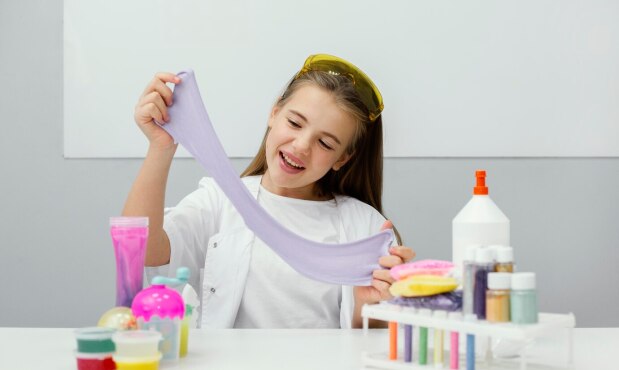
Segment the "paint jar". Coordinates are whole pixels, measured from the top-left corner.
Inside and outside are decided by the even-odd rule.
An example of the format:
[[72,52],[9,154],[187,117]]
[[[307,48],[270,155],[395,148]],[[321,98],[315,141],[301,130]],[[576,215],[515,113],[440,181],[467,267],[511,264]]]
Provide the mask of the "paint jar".
[[512,273],[514,272],[514,259],[513,248],[510,246],[495,246],[495,272],[499,272]]
[[116,364],[116,370],[158,370],[161,357],[160,352],[158,355],[151,357],[123,357],[115,355],[113,357]]
[[163,356],[161,361],[168,362],[173,362],[178,361],[180,352],[181,325],[185,312],[185,306],[182,297],[178,292],[159,283],[160,277],[156,277],[152,280],[153,284],[136,295],[132,305],[132,311],[137,320],[138,328],[142,330],[152,330],[161,333],[162,339],[158,346]]
[[113,359],[113,353],[82,353],[76,352],[77,368],[79,370],[112,370],[116,369],[116,365]]
[[473,312],[474,293],[475,279],[475,257],[477,248],[479,248],[482,246],[471,246],[466,249],[466,253],[464,258],[463,267],[463,308],[463,314],[472,314]]
[[148,234],[148,217],[110,217],[110,232],[113,242],[116,260],[116,306],[131,307],[132,302],[137,293],[141,291],[143,287],[144,264]]
[[159,353],[159,344],[162,337],[161,333],[155,331],[137,330],[132,331],[117,331],[112,337],[116,347],[116,355],[124,358],[135,357],[143,358],[146,357],[156,357]]
[[77,349],[75,355],[76,357],[78,370],[111,370],[115,369],[115,365],[112,356],[115,350],[115,346],[112,340],[112,336],[115,331],[110,328],[92,327],[88,327],[75,330],[75,335],[77,342]]
[[75,335],[77,342],[77,353],[110,353],[115,351],[115,346],[112,340],[112,336],[116,330],[110,328],[92,327],[88,327],[75,330]]
[[538,310],[535,273],[531,272],[512,273],[511,286],[512,287],[510,300],[511,314],[511,322],[518,324],[533,324],[538,322]]
[[485,184],[486,172],[482,170],[475,173],[477,183],[473,190],[473,196],[470,200],[455,217],[452,222],[452,260],[456,266],[461,267],[467,247],[474,245],[510,245],[510,221],[492,200],[488,194],[488,188]]
[[488,289],[486,293],[486,320],[490,322],[510,322],[510,297],[511,275],[510,273],[502,272],[493,272],[488,274]]
[[473,310],[478,319],[484,320],[486,316],[486,301],[487,279],[488,273],[494,271],[494,260],[493,251],[487,247],[476,248],[475,261],[475,277]]

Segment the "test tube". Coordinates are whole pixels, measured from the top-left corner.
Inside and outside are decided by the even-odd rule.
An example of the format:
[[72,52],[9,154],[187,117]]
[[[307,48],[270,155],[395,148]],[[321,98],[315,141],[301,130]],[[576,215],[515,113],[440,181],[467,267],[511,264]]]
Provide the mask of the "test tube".
[[[427,364],[427,353],[428,347],[427,343],[428,339],[428,327],[420,327],[419,332],[419,364],[423,365]],[[431,309],[419,309],[419,315],[430,316],[431,314]]]
[[[444,362],[444,353],[443,349],[444,335],[444,330],[436,328],[438,329],[434,329],[434,364],[438,367],[442,367]],[[447,318],[447,312],[442,310],[437,310],[432,314],[436,318],[443,319],[443,320]]]
[[412,362],[412,329],[412,325],[405,324],[404,327],[404,362],[408,362],[408,363]]
[[[466,353],[466,370],[475,370],[475,336],[472,334],[467,334],[466,339],[466,344],[467,348]],[[470,315],[465,315],[465,320],[470,321],[475,321],[477,317],[475,314]]]
[[389,350],[389,359],[392,360],[396,360],[397,358],[397,322],[389,322],[388,326],[389,328],[390,343]]
[[[459,333],[455,331],[451,331],[450,336],[450,369],[459,369]],[[453,321],[460,321],[462,318],[462,314],[459,312],[449,312],[448,318]]]

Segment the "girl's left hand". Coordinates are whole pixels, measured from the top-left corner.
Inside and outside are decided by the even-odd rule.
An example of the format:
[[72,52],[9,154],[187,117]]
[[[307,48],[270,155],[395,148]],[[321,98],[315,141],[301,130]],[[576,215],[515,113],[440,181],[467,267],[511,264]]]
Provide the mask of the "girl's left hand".
[[[370,286],[354,287],[355,300],[359,303],[376,303],[383,300],[387,300],[393,298],[389,291],[390,286],[394,281],[390,274],[390,268],[411,261],[415,256],[415,252],[411,248],[403,246],[394,246],[389,248],[389,256],[382,256],[379,260],[379,265],[387,269],[379,269],[373,271],[373,278]],[[393,228],[392,222],[388,220],[381,226],[381,231],[386,229]]]

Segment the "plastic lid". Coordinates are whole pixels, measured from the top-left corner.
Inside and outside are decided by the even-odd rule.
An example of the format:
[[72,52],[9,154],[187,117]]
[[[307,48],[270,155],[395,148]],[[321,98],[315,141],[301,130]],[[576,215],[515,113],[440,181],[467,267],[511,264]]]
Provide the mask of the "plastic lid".
[[492,249],[485,247],[480,247],[482,248],[477,248],[475,254],[475,262],[478,263],[490,263],[494,262],[494,254]]
[[488,281],[487,279],[489,289],[495,289],[506,290],[510,289],[511,283],[511,273],[503,272],[494,272],[492,273],[488,273]]
[[126,364],[150,363],[158,362],[160,361],[162,357],[162,353],[158,351],[157,355],[153,356],[145,357],[113,356],[113,360],[116,362]]
[[474,245],[466,248],[465,252],[465,256],[464,261],[475,261],[476,251],[479,247],[480,248],[482,247],[479,245]]
[[476,195],[487,195],[488,193],[488,188],[485,184],[486,172],[485,170],[477,170],[475,174],[476,178],[476,186],[474,187],[473,194]]
[[76,339],[81,340],[89,340],[89,341],[110,339],[115,332],[115,330],[111,328],[95,327],[88,327],[75,330],[75,335]]
[[531,272],[520,272],[516,273],[512,273],[512,278],[511,285],[513,290],[534,290],[536,287],[536,282],[535,273]]
[[513,248],[510,246],[495,246],[496,258],[496,262],[499,263],[506,263],[513,262],[514,260]]
[[110,217],[110,226],[131,227],[147,227],[149,223],[149,217]]
[[182,297],[178,292],[163,285],[154,284],[148,288],[144,289],[137,294],[134,299],[131,307],[133,315],[137,318],[141,317],[150,322],[151,317],[154,315],[164,318],[168,317],[172,319],[176,317],[183,319],[185,311],[185,306]]

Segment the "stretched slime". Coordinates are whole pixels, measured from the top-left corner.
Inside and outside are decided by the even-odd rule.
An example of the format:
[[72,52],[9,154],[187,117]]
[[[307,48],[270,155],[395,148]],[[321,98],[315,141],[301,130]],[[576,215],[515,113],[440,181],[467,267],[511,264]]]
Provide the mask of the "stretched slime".
[[392,230],[385,230],[362,240],[334,245],[315,242],[301,237],[285,228],[261,207],[245,186],[231,164],[218,138],[206,111],[192,70],[186,70],[177,74],[183,81],[174,88],[174,104],[168,109],[170,121],[160,126],[165,130],[193,156],[213,178],[235,207],[250,230],[293,268],[306,277],[323,282],[342,285],[369,286],[372,279],[372,271],[381,268],[378,261],[381,256],[388,254],[388,249],[395,237]]

